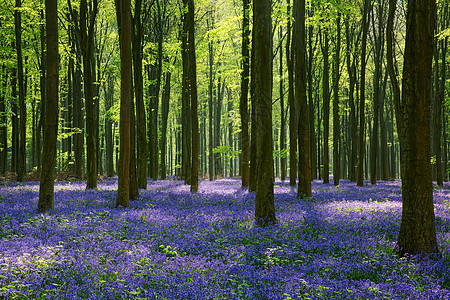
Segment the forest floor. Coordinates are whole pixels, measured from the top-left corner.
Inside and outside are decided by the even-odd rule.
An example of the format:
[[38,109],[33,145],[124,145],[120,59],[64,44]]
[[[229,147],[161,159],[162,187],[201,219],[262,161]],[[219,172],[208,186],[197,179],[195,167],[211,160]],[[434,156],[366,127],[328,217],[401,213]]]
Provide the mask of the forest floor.
[[353,183],[343,180],[340,186],[325,185],[318,181],[313,182],[313,198],[296,199],[296,190],[289,187],[288,182],[275,184],[275,201],[278,224],[264,228],[254,226],[254,194],[242,189],[238,179],[224,179],[213,182],[200,181],[198,194],[189,194],[189,187],[176,180],[149,182],[148,189],[140,190],[141,198],[130,202],[130,209],[114,209],[118,179],[108,179],[100,183],[97,190],[85,190],[85,182],[56,182],[55,209],[48,214],[37,213],[39,182],[12,183],[7,181],[0,186],[0,299],[450,299],[450,187],[434,188],[437,236],[442,256],[439,260],[413,258],[399,259],[395,254],[395,243],[399,228],[401,209],[401,182],[380,182],[375,186],[358,187]]

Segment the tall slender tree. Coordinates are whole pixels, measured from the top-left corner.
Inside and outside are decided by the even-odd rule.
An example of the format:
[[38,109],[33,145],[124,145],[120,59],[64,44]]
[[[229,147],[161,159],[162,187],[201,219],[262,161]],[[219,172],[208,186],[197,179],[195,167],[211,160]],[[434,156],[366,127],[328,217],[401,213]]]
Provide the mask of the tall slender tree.
[[264,226],[270,223],[276,222],[274,201],[273,164],[272,109],[272,40],[271,0],[268,0],[253,1],[254,20],[254,29],[255,39],[253,39],[253,45],[255,61],[255,93],[254,98],[255,102],[256,132],[256,160],[257,168],[256,177],[255,220],[259,226]]
[[138,159],[137,184],[139,188],[145,189],[147,185],[147,140],[146,117],[145,106],[143,96],[143,82],[142,59],[143,46],[142,39],[143,34],[142,29],[142,22],[141,18],[142,6],[142,0],[137,0],[135,3],[135,9],[134,16],[132,20],[133,36],[132,42],[133,64],[134,70],[133,74],[134,78],[134,88],[137,110],[137,123]]
[[323,95],[323,120],[324,124],[323,141],[323,183],[325,184],[329,183],[329,123],[330,105],[329,82],[329,37],[327,29],[324,29],[323,38],[322,48],[323,62],[323,85],[322,89]]
[[241,133],[242,161],[241,171],[242,175],[242,187],[248,187],[249,183],[249,153],[248,114],[248,98],[249,76],[249,65],[250,61],[249,52],[249,26],[250,4],[250,0],[243,0],[243,10],[242,33],[242,47],[241,51],[242,55],[241,89],[240,100],[241,129]]
[[197,106],[198,106],[197,99],[197,85],[195,45],[195,24],[194,17],[195,13],[194,0],[184,0],[185,5],[187,5],[187,16],[185,16],[186,28],[188,31],[188,46],[189,44],[187,59],[188,57],[188,67],[189,89],[189,99],[191,111],[192,129],[192,160],[191,164],[192,170],[191,169],[190,192],[198,192],[198,167],[199,145],[198,117]]
[[292,54],[293,52],[291,48],[291,34],[292,30],[291,25],[291,9],[290,0],[287,0],[287,13],[288,17],[287,32],[286,51],[286,55],[288,74],[288,93],[289,115],[289,141],[290,145],[289,154],[289,165],[290,169],[289,173],[290,181],[290,186],[295,186],[297,177],[297,158],[296,154],[297,150],[297,141],[296,118],[296,112],[294,90],[294,66]]
[[280,95],[280,137],[279,139],[281,156],[280,159],[280,173],[281,181],[285,182],[286,176],[286,157],[284,153],[286,146],[286,141],[285,143],[286,135],[286,122],[285,113],[284,90],[284,82],[283,78],[284,74],[283,61],[283,53],[282,49],[283,37],[283,26],[280,26],[279,29],[280,50],[279,55],[280,60],[279,67],[280,85],[279,89]]
[[336,38],[334,63],[333,82],[333,166],[333,177],[334,185],[339,185],[340,175],[340,153],[339,149],[340,137],[340,127],[339,104],[339,90],[340,68],[340,59],[341,37],[341,14],[338,10],[336,21]]
[[115,0],[117,17],[119,26],[119,30],[121,69],[121,76],[120,123],[120,148],[118,172],[118,193],[116,201],[116,207],[120,206],[125,207],[129,206],[130,191],[129,187],[130,175],[130,159],[131,155],[130,144],[130,110],[132,91],[131,93],[132,81],[132,67],[131,30],[131,5],[130,0]]
[[309,113],[306,92],[306,42],[305,19],[305,0],[294,0],[293,4],[294,24],[294,39],[295,77],[295,95],[299,110],[298,125],[298,147],[299,151],[298,168],[298,175],[299,179],[297,196],[311,196],[311,164],[309,128]]
[[357,122],[355,102],[354,97],[354,93],[356,82],[356,56],[353,52],[355,46],[353,42],[354,40],[354,26],[350,26],[350,18],[348,15],[345,20],[346,38],[346,42],[347,46],[346,51],[346,56],[347,70],[349,78],[349,94],[348,92],[350,111],[350,117],[349,117],[351,137],[351,148],[349,158],[349,165],[350,181],[356,181],[357,152]]
[[360,87],[360,94],[359,115],[360,119],[359,126],[359,152],[358,163],[357,186],[363,186],[364,176],[364,161],[365,139],[365,82],[366,60],[366,54],[367,38],[369,23],[368,13],[370,9],[370,0],[365,0],[363,9],[362,28],[361,58],[361,64]]
[[[411,254],[435,254],[439,252],[436,237],[432,187],[430,145],[431,147],[430,128],[431,102],[430,95],[431,89],[433,46],[435,19],[435,8],[436,4],[434,0],[410,0],[407,7],[406,18],[406,34],[403,71],[402,96],[395,99],[395,104],[400,146],[402,189],[402,215],[400,229],[398,236],[397,246],[400,255]],[[395,76],[392,60],[392,25],[395,12],[396,1],[390,0],[388,27],[388,58],[391,81]]]
[[47,65],[46,87],[47,105],[44,132],[44,138],[42,162],[42,166],[40,176],[40,185],[38,205],[38,210],[42,213],[54,208],[54,175],[56,167],[56,149],[58,126],[59,73],[58,62],[58,19],[57,0],[45,0],[46,29],[47,35],[46,39],[47,59],[46,61]]
[[[383,18],[384,12],[384,1],[377,1],[377,5],[373,5],[372,20],[372,30],[374,49],[374,61],[375,67],[373,79],[373,121],[371,142],[370,165],[370,178],[371,184],[376,184],[378,172],[377,171],[378,144],[379,134],[378,134],[380,115],[381,89],[382,66],[384,47],[384,38],[383,40],[384,32],[383,24],[384,22]],[[377,19],[375,23],[375,15]]]
[[26,115],[25,96],[24,73],[23,61],[22,48],[22,29],[21,12],[22,0],[16,0],[14,15],[15,25],[15,41],[17,61],[17,69],[18,91],[19,114],[20,118],[19,120],[20,124],[19,145],[19,151],[17,171],[17,180],[22,181],[26,172]]

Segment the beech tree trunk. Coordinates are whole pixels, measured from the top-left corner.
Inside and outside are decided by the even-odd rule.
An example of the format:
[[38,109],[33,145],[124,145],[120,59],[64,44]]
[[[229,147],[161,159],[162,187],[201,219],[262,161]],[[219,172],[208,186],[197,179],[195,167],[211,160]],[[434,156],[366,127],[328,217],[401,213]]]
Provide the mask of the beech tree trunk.
[[11,156],[11,172],[17,172],[18,170],[19,134],[19,122],[18,118],[17,93],[17,69],[12,67],[11,72],[11,86],[12,90],[11,97],[12,97],[11,102],[11,113],[12,111],[11,118],[11,136],[12,141],[11,145],[12,147]]
[[249,187],[249,145],[248,122],[249,124],[248,115],[248,97],[249,75],[249,64],[250,60],[249,53],[249,24],[250,4],[250,0],[243,0],[243,12],[242,35],[242,46],[241,50],[242,56],[241,88],[240,102],[241,128],[241,132],[240,139],[241,137],[242,160],[241,170],[242,178],[242,187]]
[[360,120],[359,125],[359,149],[357,183],[358,186],[363,186],[364,178],[364,164],[365,142],[365,81],[366,59],[366,55],[367,35],[368,31],[369,23],[368,13],[370,9],[370,0],[365,0],[364,7],[362,22],[362,27],[363,33],[362,33],[361,56],[361,64],[360,87],[360,93],[359,116]]
[[198,119],[197,108],[197,92],[196,69],[195,42],[195,27],[194,14],[195,16],[194,0],[183,0],[183,4],[187,9],[184,14],[183,19],[183,35],[187,43],[183,45],[188,47],[182,49],[186,52],[183,58],[183,66],[187,66],[183,70],[183,77],[186,82],[185,89],[186,97],[190,107],[192,126],[192,139],[191,141],[192,157],[187,158],[191,160],[191,169],[190,173],[191,177],[189,181],[191,192],[198,192],[198,166],[199,144]]
[[120,111],[120,148],[118,172],[118,193],[116,201],[116,207],[129,207],[130,191],[129,185],[130,177],[131,138],[130,135],[130,112],[132,92],[132,68],[131,31],[131,19],[130,0],[115,0],[119,29],[121,69],[121,88]]
[[167,148],[167,127],[169,110],[171,85],[171,72],[166,70],[164,77],[164,84],[162,98],[162,112],[161,119],[162,117],[161,132],[162,136],[161,137],[161,147],[160,145],[161,153],[161,165],[160,176],[163,181],[167,178],[166,156]]
[[294,49],[295,65],[295,97],[299,107],[298,128],[298,147],[299,151],[298,168],[298,173],[299,179],[297,197],[311,197],[311,167],[309,119],[309,113],[306,92],[306,42],[305,19],[305,0],[294,0],[293,4],[294,24],[294,35],[293,37],[295,45]]
[[349,18],[348,16],[345,21],[346,33],[346,41],[347,45],[346,56],[347,68],[349,79],[349,95],[350,117],[351,147],[350,155],[349,160],[349,165],[350,181],[356,181],[357,152],[357,121],[355,103],[354,97],[354,93],[356,81],[356,58],[354,54],[352,57],[352,53],[357,45],[353,45],[354,35],[354,29],[353,25],[350,29]]
[[[288,89],[289,117],[289,138],[290,142],[289,157],[289,168],[290,186],[295,186],[297,178],[297,142],[296,119],[296,113],[294,91],[294,67],[292,54],[291,47],[291,34],[292,30],[291,25],[291,19],[289,16],[287,27],[286,55],[288,73]],[[287,15],[290,16],[291,12],[290,0],[287,0]]]
[[255,61],[255,93],[254,98],[256,113],[256,158],[257,169],[256,176],[257,178],[255,204],[255,220],[259,226],[264,226],[270,223],[276,222],[274,201],[273,176],[273,154],[272,121],[272,44],[271,33],[272,29],[271,10],[271,0],[261,0],[253,2],[254,14],[254,34],[253,45]]
[[[220,71],[218,76],[217,95],[217,102],[215,103],[214,130],[214,145],[215,149],[219,149],[220,145],[221,131],[220,132],[221,120],[221,116],[223,97],[224,90],[224,86],[221,78]],[[214,165],[215,177],[218,178],[222,177],[222,169],[221,156],[221,152],[215,152],[214,155]],[[220,62],[219,65],[220,68]]]
[[[190,61],[189,52],[189,31],[188,12],[186,11],[183,17],[182,47],[183,80],[182,81],[182,140],[182,174],[185,184],[191,185],[192,157],[192,132],[190,90],[190,72],[189,59]],[[183,4],[187,10],[189,9],[187,0],[183,0]]]
[[114,161],[113,157],[114,145],[112,130],[111,109],[113,105],[114,93],[114,80],[111,73],[108,73],[106,81],[105,94],[105,108],[106,112],[105,123],[106,160],[106,167],[107,177],[114,177]]
[[340,64],[340,58],[341,36],[341,16],[339,11],[338,13],[336,23],[336,43],[334,63],[333,92],[333,157],[333,175],[334,185],[339,185],[340,175],[340,153],[339,149],[340,137],[340,127],[339,104],[339,94]]
[[[308,28],[308,46],[309,50],[308,59],[308,96],[309,118],[310,124],[309,123],[310,137],[310,142],[311,164],[311,179],[317,179],[317,160],[316,145],[315,122],[315,117],[313,93],[313,65],[315,45],[313,48],[313,26],[311,23]],[[309,17],[312,18],[313,16],[313,9],[312,4],[309,9]]]
[[142,57],[142,24],[141,20],[142,0],[137,0],[135,3],[135,11],[133,21],[133,37],[132,42],[133,62],[134,70],[133,74],[134,78],[134,90],[137,108],[136,111],[137,120],[138,150],[138,159],[137,184],[139,188],[146,189],[147,185],[147,141],[146,114],[143,96],[143,80]]
[[1,68],[2,74],[0,77],[0,136],[0,174],[4,175],[7,171],[7,151],[8,145],[7,138],[7,116],[6,112],[5,93],[6,88],[7,84],[7,75],[5,63],[3,63]]
[[[381,84],[383,54],[384,48],[384,40],[383,19],[384,11],[383,13],[384,4],[380,1],[373,7],[377,7],[376,12],[374,8],[371,16],[373,17],[372,28],[374,43],[374,62],[375,66],[373,82],[373,123],[371,140],[370,167],[370,178],[372,186],[377,183],[378,167],[377,161],[378,155],[379,124],[380,116],[380,97],[382,97],[380,88]],[[375,13],[377,17],[377,26],[375,26]]]
[[283,32],[283,26],[279,26],[280,54],[279,72],[280,80],[280,86],[279,90],[280,94],[280,115],[281,119],[280,130],[280,139],[279,137],[280,145],[280,173],[281,181],[285,182],[286,176],[286,156],[284,155],[286,134],[285,106],[284,99],[284,82],[283,78],[284,74],[283,65],[283,53],[282,48]]
[[[214,143],[213,136],[213,85],[214,79],[213,75],[214,53],[214,48],[213,41],[209,41],[208,46],[209,56],[208,54],[209,61],[208,59],[209,67],[209,75],[208,98],[208,104],[209,126],[209,145],[208,166],[209,180],[212,181],[214,180],[214,175],[213,144]],[[212,30],[214,25],[213,10],[209,10],[209,19],[207,19],[208,25],[208,29]]]
[[16,0],[16,8],[14,12],[15,26],[15,41],[17,60],[17,68],[18,90],[18,97],[20,122],[19,147],[18,159],[17,174],[17,181],[23,181],[26,170],[26,114],[25,97],[24,74],[23,67],[22,44],[21,12],[21,0]]
[[59,44],[58,37],[58,21],[57,0],[45,0],[45,7],[46,12],[47,52],[47,81],[46,87],[47,105],[44,132],[44,138],[42,162],[42,166],[40,176],[40,185],[38,205],[38,210],[42,213],[54,208],[54,176],[56,165],[56,149],[58,126],[58,96],[59,84],[58,61],[58,48]]
[[329,124],[330,106],[329,83],[329,61],[328,57],[329,43],[328,34],[325,28],[323,38],[324,40],[324,44],[322,48],[323,60],[323,120],[324,124],[323,141],[323,183],[328,185],[329,181]]
[[[435,254],[439,252],[436,238],[431,171],[431,163],[430,148],[431,144],[430,129],[431,101],[430,97],[432,72],[433,40],[435,21],[435,8],[436,4],[434,0],[410,0],[407,7],[406,20],[406,34],[403,71],[402,94],[401,100],[396,102],[397,125],[401,150],[402,196],[402,215],[397,244],[399,255],[412,254]],[[390,1],[390,5],[394,6],[396,1]],[[389,18],[393,17],[390,10]]]

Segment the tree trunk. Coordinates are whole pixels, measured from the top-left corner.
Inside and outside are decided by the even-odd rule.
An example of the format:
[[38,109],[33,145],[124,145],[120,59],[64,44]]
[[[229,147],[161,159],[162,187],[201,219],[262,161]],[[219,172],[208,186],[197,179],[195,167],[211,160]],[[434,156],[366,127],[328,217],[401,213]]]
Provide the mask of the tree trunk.
[[[382,71],[382,67],[384,44],[383,18],[384,12],[383,13],[384,4],[378,1],[377,5],[373,6],[372,17],[373,15],[373,21],[372,23],[374,39],[374,61],[375,67],[373,81],[373,126],[371,140],[370,167],[370,175],[371,185],[376,184],[377,180],[377,171],[378,167],[377,162],[379,144],[378,146],[379,132],[378,134],[380,116],[379,109],[380,105],[381,89],[380,90]],[[378,28],[375,28],[375,23],[374,16],[376,13],[378,18],[377,22]],[[377,8],[376,12],[375,12],[375,7]]]
[[195,43],[195,24],[194,17],[195,13],[194,4],[194,0],[184,0],[184,5],[188,7],[187,13],[184,17],[184,34],[187,34],[188,49],[186,49],[188,52],[186,57],[188,58],[187,65],[187,72],[188,70],[187,78],[189,83],[188,88],[188,97],[190,104],[192,124],[192,160],[191,167],[192,165],[190,184],[190,192],[198,192],[198,166],[199,144],[198,119],[197,106],[197,95],[196,66]]
[[12,125],[11,134],[12,143],[11,164],[11,172],[17,172],[18,168],[18,163],[19,141],[19,122],[18,118],[17,93],[17,69],[12,67],[11,72],[11,85],[12,89],[11,98],[11,121]]
[[162,97],[162,114],[161,119],[162,117],[161,132],[162,136],[161,137],[161,147],[160,145],[161,153],[161,171],[160,175],[162,180],[165,180],[167,177],[166,156],[167,148],[167,128],[169,109],[170,100],[171,80],[171,72],[166,70],[164,77],[164,85]]
[[17,60],[18,96],[19,109],[20,121],[19,150],[17,172],[17,181],[23,181],[26,170],[26,114],[25,97],[24,74],[23,68],[22,47],[22,43],[21,12],[21,0],[16,0],[16,8],[14,12],[15,26],[15,41]]
[[[310,137],[310,142],[311,164],[311,179],[317,179],[317,159],[316,146],[315,123],[314,103],[313,98],[313,67],[314,51],[312,39],[313,37],[313,26],[311,23],[308,27],[308,48],[309,52],[308,59],[308,97],[309,117],[310,125],[309,123]],[[311,6],[309,9],[309,17],[312,18],[313,16],[313,9]]]
[[0,131],[0,174],[4,175],[7,171],[7,153],[8,145],[7,138],[8,140],[7,132],[8,134],[7,127],[7,116],[6,111],[5,94],[7,83],[7,76],[5,62],[2,65],[2,71],[0,79],[0,126],[1,124]]
[[54,208],[54,176],[56,164],[56,147],[58,127],[58,91],[59,87],[58,60],[58,21],[57,0],[45,0],[46,17],[47,47],[47,72],[46,97],[47,105],[44,132],[44,139],[42,163],[42,167],[40,175],[40,185],[38,205],[38,210],[42,213]]
[[324,142],[323,147],[323,183],[328,185],[329,181],[329,114],[330,106],[329,83],[329,64],[328,60],[329,50],[328,33],[325,28],[323,37],[324,41],[324,46],[322,47],[323,61],[323,117],[324,127],[323,138]]
[[257,180],[255,203],[255,220],[259,226],[264,226],[270,223],[276,222],[274,202],[273,177],[272,112],[272,45],[271,32],[272,28],[271,19],[271,0],[261,0],[253,2],[254,14],[254,29],[255,39],[253,39],[253,45],[255,60],[255,93],[254,97],[256,112],[256,127],[257,133],[256,148]]
[[143,81],[142,58],[142,24],[141,20],[142,0],[137,0],[135,3],[135,11],[133,21],[133,37],[132,42],[133,62],[134,70],[133,74],[134,78],[134,91],[136,100],[138,141],[138,161],[137,182],[138,188],[146,189],[147,185],[147,141],[146,114],[143,96]]
[[[255,36],[255,29],[252,32],[252,41],[251,64],[251,73],[250,77],[251,79],[250,84],[251,106],[251,133],[250,156],[249,187],[249,192],[255,192],[257,187],[257,158],[257,136],[256,117],[255,94],[256,90],[255,83],[255,73],[256,69],[255,62],[254,40]],[[253,9],[255,7],[253,4]]]
[[306,42],[305,19],[305,0],[294,0],[293,4],[294,24],[294,34],[293,38],[295,47],[294,48],[294,57],[296,62],[295,67],[295,97],[299,107],[298,128],[298,147],[299,151],[298,168],[298,174],[299,180],[297,197],[311,197],[311,167],[309,119],[309,113],[306,92]]
[[368,31],[369,23],[368,13],[370,9],[370,0],[365,0],[364,4],[364,8],[362,22],[362,28],[363,32],[362,36],[361,55],[361,64],[360,87],[360,95],[359,116],[360,120],[359,141],[359,158],[358,163],[357,186],[363,186],[364,178],[364,161],[365,139],[365,81],[366,59],[366,55],[367,35]]
[[[214,144],[213,135],[213,84],[214,80],[213,76],[214,50],[213,41],[209,41],[208,45],[209,55],[209,75],[208,98],[208,102],[209,124],[209,161],[208,159],[209,165],[208,171],[209,175],[209,180],[212,181],[214,180],[214,168],[213,155],[214,157],[213,150],[213,142]],[[212,30],[214,25],[213,14],[212,10],[208,13],[210,14],[209,19],[210,24],[208,24],[209,30]]]
[[[189,23],[187,20],[188,16],[186,11],[183,20],[182,45],[182,62],[183,66],[182,95],[182,142],[182,174],[185,184],[191,185],[192,157],[192,131],[190,93],[190,86],[189,45]],[[183,4],[187,7],[189,0],[184,0]]]
[[40,90],[41,92],[40,103],[38,103],[38,109],[40,113],[39,115],[39,119],[37,127],[36,141],[37,155],[37,171],[40,172],[41,164],[41,140],[42,142],[41,134],[45,119],[45,101],[46,97],[45,93],[46,87],[45,79],[46,75],[46,53],[45,49],[46,45],[45,26],[44,18],[45,19],[43,10],[41,8],[40,13],[40,18],[41,22],[40,29],[40,42],[41,46],[40,61]]
[[[432,71],[433,43],[435,10],[435,0],[409,0],[406,17],[406,33],[403,74],[403,88],[401,101],[396,102],[397,124],[401,149],[402,199],[402,215],[397,244],[399,255],[412,254],[418,254],[425,255],[431,253],[439,253],[436,237],[431,173],[430,140],[430,98]],[[394,1],[390,1],[390,5],[394,5]]]
[[[447,169],[448,165],[447,154],[447,144],[446,123],[445,104],[442,107],[442,115],[443,147],[443,168],[444,174],[443,181],[449,181],[449,172]],[[441,63],[441,70],[440,93],[441,98],[439,103],[445,103],[446,67],[446,63]],[[447,0],[444,4],[442,21],[441,22],[442,30],[449,27],[450,22],[449,19],[449,11],[448,7],[449,3]],[[448,36],[440,40],[441,48],[441,58],[442,62],[446,62],[446,57],[448,41]]]
[[74,144],[75,166],[75,176],[78,180],[82,180],[83,176],[83,163],[84,141],[84,121],[82,107],[83,107],[82,92],[81,70],[80,67],[79,60],[76,64],[73,82],[74,92],[73,97],[74,127],[77,131],[74,136]]
[[118,193],[116,201],[116,207],[129,207],[130,191],[129,185],[130,175],[130,162],[131,152],[130,147],[131,141],[130,132],[130,117],[132,78],[132,61],[131,38],[131,19],[130,0],[115,0],[116,4],[116,9],[119,28],[120,51],[121,67],[121,89],[120,112],[120,151],[118,173]]
[[243,0],[243,12],[242,35],[242,46],[241,50],[242,56],[241,88],[240,103],[241,127],[241,136],[242,163],[241,167],[242,183],[242,187],[249,187],[249,146],[248,123],[249,123],[248,116],[248,96],[249,74],[249,24],[250,4],[250,0]]
[[130,172],[129,177],[130,175],[129,186],[130,190],[129,195],[130,199],[135,199],[139,198],[139,192],[137,183],[136,168],[136,127],[135,108],[133,96],[133,86],[131,82],[130,94],[131,92],[130,99],[130,163],[129,167]]
[[351,148],[349,160],[350,176],[350,181],[356,181],[357,152],[357,124],[356,111],[354,97],[354,93],[356,81],[356,59],[354,55],[352,57],[354,33],[354,29],[350,30],[349,17],[347,17],[345,21],[347,49],[346,52],[347,69],[349,78],[349,98],[350,114]]
[[[220,149],[220,142],[221,132],[220,128],[221,124],[221,116],[223,97],[224,90],[224,86],[221,78],[220,71],[219,73],[218,79],[217,94],[217,101],[215,107],[215,111],[214,122],[215,120],[214,129],[214,145],[215,149]],[[218,178],[222,177],[222,173],[221,152],[217,151],[218,152],[214,153],[215,177]],[[220,68],[220,62],[219,65]]]
[[339,83],[340,75],[339,71],[340,65],[340,58],[341,36],[341,16],[339,11],[338,13],[336,21],[336,26],[337,32],[334,64],[333,93],[333,142],[333,175],[334,185],[339,185],[340,175],[340,155],[339,151],[340,135],[340,127],[339,104]]
[[387,117],[384,116],[385,110],[386,89],[387,85],[387,78],[388,74],[386,69],[385,71],[382,93],[381,94],[380,109],[381,107],[380,114],[380,130],[381,140],[380,138],[381,144],[381,179],[385,181],[389,179],[388,170],[388,156],[387,133]]
[[280,171],[281,181],[284,182],[286,178],[286,157],[284,153],[286,145],[285,146],[286,132],[286,122],[285,118],[284,89],[284,83],[283,76],[284,78],[283,61],[282,41],[283,39],[283,26],[279,26],[280,54],[279,72],[280,80],[280,114],[281,118],[280,133]]
[[106,113],[105,122],[105,129],[106,151],[106,169],[107,177],[114,177],[114,158],[113,160],[114,144],[112,130],[111,107],[112,109],[114,98],[114,81],[112,73],[108,73],[106,82],[107,88],[105,85],[105,109]]
[[234,177],[235,170],[234,163],[235,158],[233,153],[234,149],[233,136],[233,124],[231,116],[232,116],[233,110],[233,104],[232,93],[231,88],[227,87],[227,100],[228,122],[228,144],[230,153],[229,164],[229,172],[230,170],[229,176],[230,178]]
[[[291,25],[291,17],[288,18],[287,31],[286,54],[287,65],[288,71],[288,88],[289,118],[289,137],[290,141],[289,158],[289,162],[290,170],[289,174],[290,180],[290,186],[295,186],[297,177],[297,155],[296,157],[297,148],[296,115],[295,101],[294,92],[294,66],[291,48],[291,34],[292,30]],[[287,15],[290,16],[291,12],[290,0],[287,0]]]

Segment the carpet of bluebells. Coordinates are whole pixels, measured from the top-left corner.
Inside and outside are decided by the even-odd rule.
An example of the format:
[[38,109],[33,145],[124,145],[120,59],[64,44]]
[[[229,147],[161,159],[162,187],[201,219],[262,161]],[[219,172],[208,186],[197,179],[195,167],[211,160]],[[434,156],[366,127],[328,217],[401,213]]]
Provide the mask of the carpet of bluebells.
[[354,183],[343,181],[340,186],[325,185],[318,181],[313,182],[313,198],[296,199],[296,190],[289,187],[288,183],[275,183],[275,201],[278,224],[261,229],[254,225],[254,194],[242,189],[238,179],[226,179],[213,182],[201,181],[198,194],[191,194],[188,187],[178,180],[150,181],[147,190],[140,190],[141,198],[130,202],[130,209],[114,208],[118,179],[109,179],[100,183],[98,190],[85,190],[85,182],[56,182],[55,209],[47,214],[37,213],[39,183],[7,183],[0,186],[0,299],[450,299],[450,187],[434,188],[434,196],[438,241],[442,255],[438,260],[395,257],[395,242],[399,228],[401,209],[401,182],[380,182],[375,186],[356,187]]

